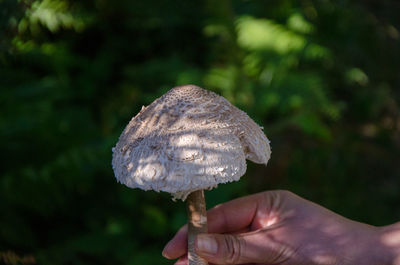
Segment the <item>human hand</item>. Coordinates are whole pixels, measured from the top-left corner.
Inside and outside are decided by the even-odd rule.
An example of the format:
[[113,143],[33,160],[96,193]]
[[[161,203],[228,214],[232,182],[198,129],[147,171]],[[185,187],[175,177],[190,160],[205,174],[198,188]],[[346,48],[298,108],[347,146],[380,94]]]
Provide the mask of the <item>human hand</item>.
[[[380,239],[382,235],[379,228],[349,220],[305,199],[287,191],[268,191],[241,198],[219,205],[208,211],[208,218],[209,234],[199,235],[196,240],[195,247],[198,254],[213,264],[268,264],[297,265],[373,265],[394,264],[392,256]],[[183,226],[167,245],[162,254],[169,259],[180,258],[175,265],[182,265],[187,264],[187,226]]]

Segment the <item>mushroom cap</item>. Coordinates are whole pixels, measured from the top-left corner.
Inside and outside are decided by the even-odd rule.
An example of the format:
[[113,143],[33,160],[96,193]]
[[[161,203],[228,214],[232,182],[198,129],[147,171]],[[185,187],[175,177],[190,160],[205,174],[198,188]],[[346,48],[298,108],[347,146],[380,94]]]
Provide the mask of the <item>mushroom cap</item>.
[[194,85],[186,85],[175,87],[146,107],[142,107],[141,111],[132,119],[124,130],[113,150],[112,164],[115,175],[118,181],[131,188],[169,192],[173,194],[174,198],[185,200],[187,195],[193,191],[203,189],[210,189],[220,184],[239,180],[246,170],[246,159],[266,165],[270,157],[271,151],[268,140],[261,128],[244,112],[234,106],[224,98],[212,92]]

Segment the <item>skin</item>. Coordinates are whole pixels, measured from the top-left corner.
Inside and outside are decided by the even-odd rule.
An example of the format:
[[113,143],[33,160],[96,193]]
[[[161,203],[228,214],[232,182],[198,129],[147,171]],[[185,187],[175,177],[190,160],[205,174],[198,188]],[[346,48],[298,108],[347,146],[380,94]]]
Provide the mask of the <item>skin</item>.
[[[384,227],[377,227],[353,221],[343,217],[287,191],[268,191],[241,198],[219,205],[208,211],[209,233],[196,236],[195,247],[197,253],[212,264],[245,264],[320,265],[400,265],[400,223]],[[187,264],[187,227],[185,224],[165,247],[163,254],[168,259],[180,259],[174,264],[179,265]]]

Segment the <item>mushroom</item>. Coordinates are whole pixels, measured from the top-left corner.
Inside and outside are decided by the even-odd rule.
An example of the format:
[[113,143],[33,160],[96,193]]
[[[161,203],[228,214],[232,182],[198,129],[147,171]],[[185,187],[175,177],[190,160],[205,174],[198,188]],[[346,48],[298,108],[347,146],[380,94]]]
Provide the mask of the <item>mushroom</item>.
[[207,227],[206,205],[203,190],[215,188],[218,184],[230,182],[239,180],[246,170],[246,159],[262,164],[267,164],[271,153],[269,141],[259,126],[244,112],[235,107],[224,98],[215,93],[193,85],[176,86],[146,107],[142,107],[141,111],[132,119],[122,133],[113,151],[112,165],[117,180],[128,187],[167,192],[173,194],[173,199],[187,200],[188,224],[188,256],[190,265],[208,263],[196,254],[194,248],[194,241],[197,234],[208,232]]

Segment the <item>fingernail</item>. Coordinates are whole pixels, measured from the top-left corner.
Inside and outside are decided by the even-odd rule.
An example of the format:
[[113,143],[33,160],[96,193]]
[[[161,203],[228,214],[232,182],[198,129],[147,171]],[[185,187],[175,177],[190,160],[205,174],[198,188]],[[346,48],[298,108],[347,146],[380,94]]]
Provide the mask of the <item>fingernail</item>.
[[170,247],[170,243],[172,242],[168,242],[166,246],[164,248],[162,252],[162,256],[168,259],[170,259],[166,253],[167,253]]
[[213,255],[217,253],[218,249],[218,245],[216,240],[214,237],[206,235],[198,235],[197,237],[196,244],[197,250],[200,252],[204,252],[202,253]]

